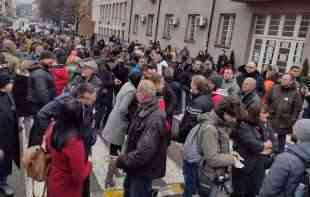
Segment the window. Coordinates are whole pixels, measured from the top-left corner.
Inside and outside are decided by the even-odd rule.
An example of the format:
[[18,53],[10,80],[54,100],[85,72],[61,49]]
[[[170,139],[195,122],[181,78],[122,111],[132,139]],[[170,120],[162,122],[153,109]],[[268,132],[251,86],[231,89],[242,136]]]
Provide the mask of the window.
[[264,34],[264,32],[266,24],[266,18],[268,17],[264,16],[259,16],[259,15],[255,17],[255,34]]
[[171,39],[171,32],[173,25],[173,15],[171,14],[167,14],[165,17],[165,22],[164,27],[163,38],[167,39]]
[[296,22],[297,16],[295,15],[286,15],[285,18],[283,29],[282,36],[286,36],[291,37],[293,36]]
[[136,14],[134,17],[133,32],[135,34],[139,33],[138,32],[139,19],[139,15]]
[[310,22],[310,16],[308,15],[304,16],[302,16],[302,20],[300,25],[298,37],[305,38],[306,38],[309,30]]
[[199,15],[188,15],[188,21],[186,31],[185,41],[194,42],[195,40],[195,35],[197,24],[197,19]]
[[148,36],[152,36],[153,30],[154,15],[150,14],[151,15],[148,15],[147,23],[147,27],[146,34]]
[[272,15],[270,18],[270,23],[268,31],[268,35],[272,35],[274,36],[278,35],[278,34],[280,27],[281,16],[279,15]]
[[305,46],[306,38],[309,32],[310,20],[310,14],[295,14],[286,14],[256,15],[254,18],[254,26],[253,37],[250,54],[249,61],[256,61],[260,65],[273,65],[277,66],[281,72],[286,72],[289,67],[293,65],[301,65],[304,58],[304,50]]
[[221,14],[220,17],[219,25],[217,34],[216,45],[220,47],[226,48],[230,48],[231,46],[231,44],[233,33],[235,21],[235,14]]

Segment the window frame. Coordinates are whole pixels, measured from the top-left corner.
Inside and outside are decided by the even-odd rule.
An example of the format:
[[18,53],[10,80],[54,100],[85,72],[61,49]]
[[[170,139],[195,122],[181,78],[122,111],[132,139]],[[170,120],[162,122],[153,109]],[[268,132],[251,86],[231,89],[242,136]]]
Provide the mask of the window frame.
[[[236,22],[236,14],[234,13],[222,13],[221,15],[220,13],[219,19],[218,28],[216,36],[215,47],[227,49],[230,49],[232,44],[234,29]],[[228,17],[228,25],[226,34],[224,34],[224,31],[225,17]],[[225,37],[225,42],[223,45],[222,40],[223,42],[222,38]]]
[[170,40],[171,40],[171,31],[173,27],[172,21],[173,21],[174,14],[166,14],[165,17],[164,29],[163,34],[163,39]]
[[187,19],[187,24],[185,33],[185,37],[184,41],[188,43],[195,43],[195,38],[197,27],[198,29],[197,18],[201,15],[199,14],[188,14]]
[[133,30],[133,34],[138,34],[138,29],[140,16],[137,14],[135,14],[134,17]]
[[153,31],[154,19],[155,15],[153,14],[148,14],[147,18],[147,22],[146,35],[147,36],[151,37],[153,35]]

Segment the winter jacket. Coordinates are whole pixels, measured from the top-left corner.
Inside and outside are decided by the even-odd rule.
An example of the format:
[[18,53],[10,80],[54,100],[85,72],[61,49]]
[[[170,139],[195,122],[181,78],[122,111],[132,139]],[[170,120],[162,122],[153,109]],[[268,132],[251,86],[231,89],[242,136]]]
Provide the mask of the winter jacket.
[[250,108],[259,109],[261,105],[261,102],[259,97],[255,91],[254,91],[250,93],[245,95],[243,92],[240,92],[239,95],[241,99],[241,101],[243,105],[244,109],[246,109],[246,110]]
[[53,77],[56,90],[56,95],[58,96],[62,94],[65,87],[68,85],[70,78],[68,70],[65,67],[61,66],[55,66],[50,69],[50,72]]
[[264,96],[265,91],[264,90],[264,83],[262,75],[257,71],[253,72],[255,73],[250,73],[250,74],[245,72],[241,73],[237,78],[237,82],[240,88],[241,86],[242,88],[243,81],[247,78],[254,78],[256,81],[256,89],[257,93],[260,97]]
[[[65,93],[57,97],[52,101],[43,107],[37,114],[37,115],[34,120],[34,125],[30,133],[29,146],[36,145],[41,145],[44,133],[48,127],[52,119],[56,119],[60,113],[61,109],[64,104],[66,100],[73,99],[77,99],[74,97],[69,93]],[[83,109],[83,126],[84,136],[87,140],[87,151],[90,151],[91,146],[95,144],[96,138],[95,132],[93,128],[92,127],[92,123],[94,119],[93,108],[89,106],[84,106]]]
[[12,96],[6,93],[0,92],[0,137],[0,148],[4,153],[4,161],[0,162],[0,177],[6,177],[12,173],[12,160],[19,166],[20,158],[20,151],[19,146],[20,148],[19,138],[18,121],[16,111],[16,107],[14,102]]
[[14,78],[13,96],[16,104],[16,108],[18,116],[30,116],[31,114],[31,105],[27,99],[24,99],[27,97],[28,91],[27,93],[29,82],[29,76],[24,75],[20,74],[16,74]]
[[103,128],[102,134],[103,138],[108,142],[117,145],[123,145],[128,128],[130,121],[129,123],[128,114],[129,106],[131,105],[135,98],[136,93],[136,89],[134,85],[130,82],[127,82],[121,89],[117,95],[115,104],[109,116],[106,124],[104,130]]
[[186,108],[185,114],[180,126],[179,141],[183,143],[184,143],[187,136],[190,131],[198,122],[198,116],[204,113],[209,112],[213,109],[214,106],[212,101],[211,98],[208,93],[200,93],[200,94],[194,97],[190,103]]
[[47,197],[69,196],[72,197],[82,197],[84,186],[85,179],[91,174],[92,164],[88,161],[87,156],[83,142],[80,138],[74,136],[69,138],[64,146],[61,151],[58,151],[53,148],[51,144],[52,139],[52,132],[48,132],[47,141],[46,143],[48,148],[47,149],[50,154],[51,158],[51,163],[47,179]]
[[310,143],[301,143],[294,145],[289,145],[288,151],[278,155],[270,170],[269,174],[265,178],[259,197],[290,197],[294,196],[296,189],[300,183],[302,183],[304,175],[305,167],[304,163],[301,158],[306,161],[310,161]]
[[261,185],[264,178],[265,170],[265,157],[261,153],[264,149],[263,130],[256,124],[249,122],[242,121],[231,133],[231,137],[234,143],[233,146],[234,151],[238,152],[244,159],[244,163],[245,167],[240,169],[233,168],[232,173],[232,180],[233,188],[236,194],[242,195],[246,196],[252,194],[258,194]]
[[30,74],[28,90],[28,95],[27,97],[28,101],[32,103],[32,105],[38,106],[41,107],[43,106],[55,98],[56,94],[56,91],[53,78],[47,71],[42,68],[38,67],[37,67],[30,70]]
[[238,84],[237,83],[236,79],[231,79],[233,80],[223,80],[222,89],[226,90],[227,94],[230,96],[238,96],[239,92],[240,92],[240,88]]
[[198,137],[198,142],[201,152],[203,159],[203,173],[212,180],[218,176],[222,175],[226,172],[228,167],[234,165],[234,157],[230,153],[229,136],[231,132],[231,126],[227,122],[222,119],[213,111],[212,112],[203,114],[200,118],[200,122],[201,126]]
[[270,121],[272,126],[277,132],[280,130],[286,130],[291,128],[295,123],[296,122],[299,115],[300,109],[301,111],[302,102],[301,98],[295,86],[286,89],[280,86],[281,85],[277,85],[272,88],[271,93],[267,96],[266,100],[266,104],[268,107],[270,115]]
[[125,171],[129,176],[133,176],[144,177],[154,180],[154,179],[161,178],[165,176],[166,168],[167,150],[168,144],[168,138],[166,134],[164,125],[165,119],[165,114],[159,110],[158,103],[158,99],[153,99],[151,102],[141,105],[136,114],[134,119],[130,125],[128,137],[127,148],[126,153],[119,156],[117,160],[117,166]]

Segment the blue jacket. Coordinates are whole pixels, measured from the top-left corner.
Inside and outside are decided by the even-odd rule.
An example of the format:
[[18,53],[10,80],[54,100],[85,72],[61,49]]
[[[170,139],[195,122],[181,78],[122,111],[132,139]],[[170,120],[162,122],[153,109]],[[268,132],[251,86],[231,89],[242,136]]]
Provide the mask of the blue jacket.
[[298,186],[303,180],[305,168],[304,161],[303,163],[302,159],[306,161],[310,160],[310,143],[299,143],[301,144],[292,145],[288,147],[288,151],[281,154],[277,157],[274,163],[271,168],[269,175],[265,178],[263,186],[261,189],[260,197],[293,197]]

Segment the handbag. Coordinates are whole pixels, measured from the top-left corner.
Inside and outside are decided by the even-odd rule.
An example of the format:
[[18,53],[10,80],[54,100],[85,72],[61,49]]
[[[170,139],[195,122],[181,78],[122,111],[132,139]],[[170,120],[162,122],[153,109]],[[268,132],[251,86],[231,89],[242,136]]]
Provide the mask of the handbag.
[[42,146],[34,146],[29,148],[24,152],[24,154],[22,160],[22,165],[26,172],[27,177],[29,177],[36,181],[41,182],[46,181],[51,160],[51,158],[49,154],[44,151],[41,147]]

